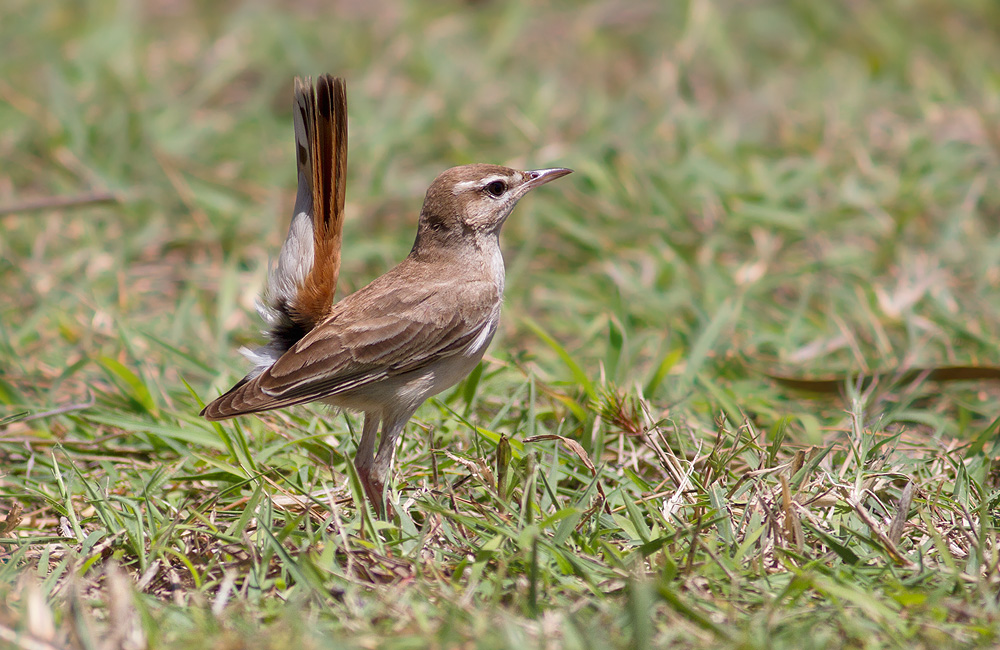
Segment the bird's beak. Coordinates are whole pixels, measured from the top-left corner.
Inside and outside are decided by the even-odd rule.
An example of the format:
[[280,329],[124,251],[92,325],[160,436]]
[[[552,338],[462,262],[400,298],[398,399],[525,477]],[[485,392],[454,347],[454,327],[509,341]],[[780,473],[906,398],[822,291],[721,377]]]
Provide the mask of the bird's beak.
[[571,173],[573,170],[565,168],[552,168],[545,169],[526,171],[525,175],[527,179],[525,186],[528,190],[535,188],[551,181],[562,177]]

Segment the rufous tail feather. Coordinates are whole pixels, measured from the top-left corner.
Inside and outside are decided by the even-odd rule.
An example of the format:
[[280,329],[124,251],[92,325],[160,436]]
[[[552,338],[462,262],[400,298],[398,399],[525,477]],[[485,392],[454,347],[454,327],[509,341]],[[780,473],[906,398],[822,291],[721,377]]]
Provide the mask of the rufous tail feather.
[[310,79],[295,78],[294,119],[298,173],[298,193],[288,234],[259,305],[259,311],[267,325],[268,342],[264,347],[244,352],[260,368],[269,365],[324,319],[332,308],[339,275],[345,200],[347,153],[347,101],[344,79],[322,74],[314,87]]

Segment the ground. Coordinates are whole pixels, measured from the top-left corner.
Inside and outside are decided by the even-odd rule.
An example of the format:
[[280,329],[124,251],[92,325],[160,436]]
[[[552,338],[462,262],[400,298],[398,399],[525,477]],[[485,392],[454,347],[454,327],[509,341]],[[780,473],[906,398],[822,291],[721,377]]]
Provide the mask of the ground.
[[[1000,644],[998,384],[1000,303],[1000,6],[990,0],[581,2],[129,2],[39,3],[11,0],[0,29],[0,519],[0,644],[24,648],[321,648],[969,647]],[[567,166],[577,173],[527,196],[504,229],[508,290],[502,328],[482,365],[463,383],[422,407],[407,429],[394,479],[395,520],[379,523],[366,510],[350,464],[360,428],[358,418],[313,405],[213,425],[197,412],[246,371],[235,349],[260,339],[253,304],[291,215],[295,178],[291,105],[292,77],[327,72],[347,77],[350,115],[350,163],[341,296],[357,289],[403,257],[412,243],[422,192],[441,169],[486,161],[523,168]],[[937,382],[931,370],[955,366],[980,368],[973,381]],[[830,392],[802,391],[774,378],[832,379]]]

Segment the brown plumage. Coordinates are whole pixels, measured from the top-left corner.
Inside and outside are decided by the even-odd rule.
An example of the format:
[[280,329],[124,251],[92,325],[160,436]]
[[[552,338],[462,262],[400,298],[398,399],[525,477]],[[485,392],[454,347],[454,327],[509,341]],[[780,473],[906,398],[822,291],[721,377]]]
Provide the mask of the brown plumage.
[[[330,214],[343,214],[343,163],[347,156],[338,146],[346,141],[346,133],[333,139],[336,146],[314,150],[311,177],[303,174],[300,146],[300,190],[294,219],[271,280],[262,314],[266,320],[286,316],[268,309],[282,301],[291,306],[289,321],[295,325],[250,356],[258,366],[230,390],[204,408],[202,414],[211,421],[318,400],[366,414],[355,463],[365,491],[380,514],[385,514],[384,490],[398,438],[415,409],[429,397],[459,382],[481,359],[497,328],[504,285],[504,268],[498,240],[500,228],[520,198],[531,189],[571,172],[560,168],[524,172],[495,165],[469,165],[446,170],[430,185],[421,211],[417,236],[410,254],[400,264],[359,291],[333,305],[332,296],[337,272],[319,268],[339,259],[339,222],[329,221],[338,231],[335,238],[318,219],[311,220],[316,245],[310,250],[302,246],[305,219],[300,217],[304,193],[314,206],[333,205]],[[341,164],[327,165],[335,187],[327,186],[316,162],[325,150],[342,155]],[[342,82],[334,79],[331,106],[344,96]],[[318,125],[313,133],[337,132],[342,119],[328,129]],[[317,120],[322,121],[324,100],[317,98]],[[288,335],[312,322],[293,342]],[[376,454],[375,445],[380,423],[382,433]]]
[[288,234],[257,309],[267,325],[268,344],[245,354],[261,367],[277,358],[328,315],[332,307],[339,274],[345,199],[347,152],[347,118],[346,89],[343,79],[322,75],[314,88],[310,79],[296,79],[293,112],[298,173],[298,191]]
[[328,318],[304,337],[273,364],[246,383],[240,384],[207,406],[203,412],[204,417],[215,420],[338,396],[345,402],[364,404],[366,395],[365,386],[416,371],[459,353],[491,324],[494,311],[498,311],[501,288],[485,273],[471,273],[456,284],[453,271],[411,256],[391,271],[336,304]]
[[314,262],[290,307],[291,318],[303,327],[312,328],[329,313],[332,306],[339,274],[345,200],[347,153],[348,149],[346,87],[343,79],[324,75],[318,78],[315,91],[308,80],[295,79],[295,107],[306,129],[305,142],[301,142],[298,128],[296,132],[299,173],[311,180]]

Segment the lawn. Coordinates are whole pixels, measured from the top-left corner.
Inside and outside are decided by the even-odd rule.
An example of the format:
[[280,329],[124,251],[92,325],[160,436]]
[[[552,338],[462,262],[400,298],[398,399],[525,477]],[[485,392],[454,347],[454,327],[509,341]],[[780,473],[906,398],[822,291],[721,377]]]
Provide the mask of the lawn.
[[[772,648],[997,646],[1000,640],[1000,388],[994,379],[936,382],[934,369],[972,366],[994,376],[1000,361],[1000,6],[992,0],[779,1],[439,2],[7,2],[0,23],[0,561],[0,647],[25,648]],[[397,456],[391,522],[373,519],[350,472],[361,420],[316,404],[215,424],[197,411],[246,372],[236,348],[260,340],[253,304],[285,234],[295,196],[292,77],[330,72],[347,78],[351,123],[342,295],[355,291],[404,257],[412,244],[422,193],[441,169],[485,161],[523,168],[566,166],[577,172],[526,197],[504,228],[507,287],[502,327],[484,361],[468,379],[424,405],[408,426]],[[826,392],[800,390],[774,378],[825,379]]]

